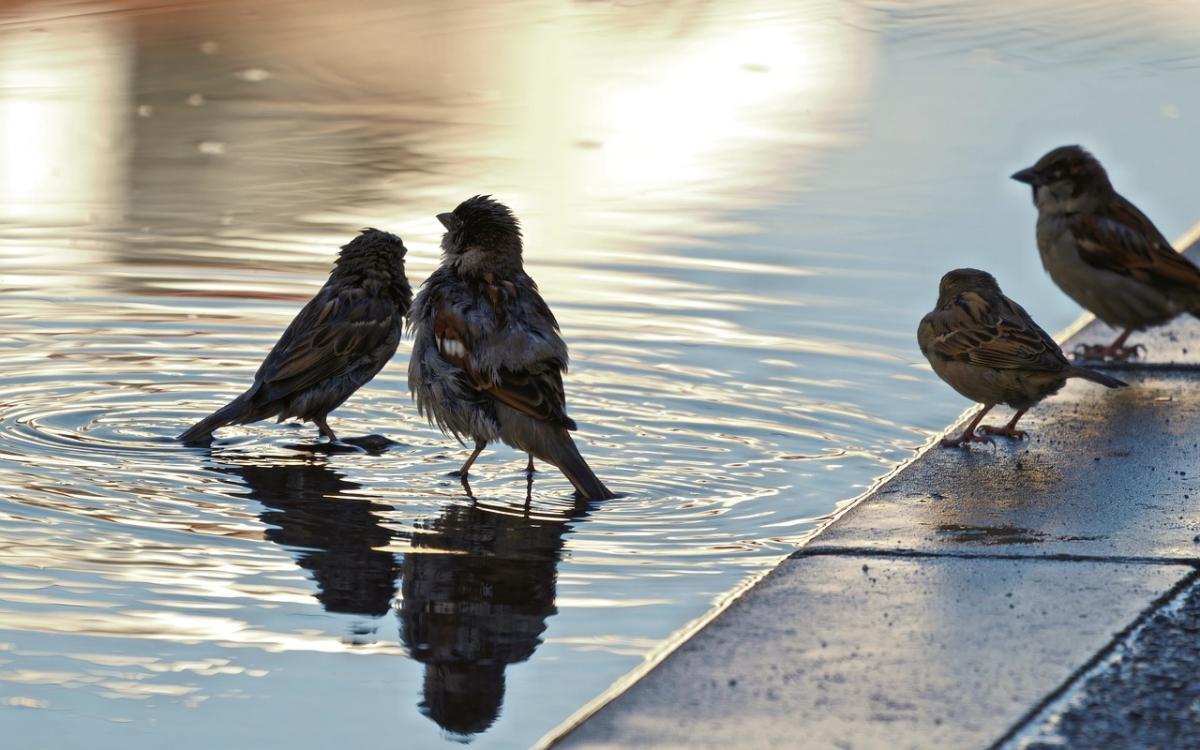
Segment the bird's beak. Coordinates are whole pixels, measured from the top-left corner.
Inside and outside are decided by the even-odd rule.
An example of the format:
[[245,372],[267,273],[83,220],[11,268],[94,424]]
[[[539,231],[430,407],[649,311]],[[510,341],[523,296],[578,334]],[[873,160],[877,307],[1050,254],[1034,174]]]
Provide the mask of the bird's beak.
[[453,229],[457,223],[457,217],[455,217],[453,213],[441,213],[436,217],[443,226],[448,230]]
[[1035,173],[1032,167],[1023,169],[1011,175],[1011,179],[1031,185],[1036,184],[1037,178]]

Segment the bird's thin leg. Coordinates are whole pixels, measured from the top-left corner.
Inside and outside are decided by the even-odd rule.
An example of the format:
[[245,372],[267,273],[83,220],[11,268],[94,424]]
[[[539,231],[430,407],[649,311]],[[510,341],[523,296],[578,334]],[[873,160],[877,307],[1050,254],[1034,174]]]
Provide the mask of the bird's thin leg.
[[1026,413],[1027,409],[1021,409],[1016,412],[1008,423],[1004,427],[983,426],[979,429],[987,434],[996,435],[1018,439],[1024,439],[1028,436],[1025,431],[1016,429],[1016,425],[1019,419]]
[[469,470],[482,451],[486,446],[486,442],[477,440],[475,446],[474,450],[459,470],[450,473],[451,476],[458,476],[465,480],[468,476]]
[[536,470],[534,464],[534,459],[532,455],[533,454],[529,454],[528,462],[525,470],[527,475],[532,476]]
[[990,403],[982,409],[967,426],[961,435],[956,438],[943,438],[940,444],[944,447],[958,447],[971,442],[980,442],[989,444],[993,442],[991,438],[983,435],[979,435],[974,432],[979,423],[994,405]]
[[1125,342],[1134,331],[1134,328],[1127,328],[1109,347],[1109,357],[1115,361],[1126,361],[1132,358],[1139,356],[1139,350],[1145,350],[1145,346],[1141,344],[1136,344],[1132,346],[1125,346]]
[[1145,349],[1144,345],[1138,344],[1126,347],[1125,343],[1129,337],[1136,329],[1127,327],[1110,345],[1105,346],[1096,344],[1092,345],[1079,345],[1074,352],[1076,359],[1080,360],[1124,362],[1137,357],[1141,351]]
[[320,435],[327,438],[332,442],[338,442],[337,436],[327,423],[325,416],[313,418],[313,422],[318,426]]

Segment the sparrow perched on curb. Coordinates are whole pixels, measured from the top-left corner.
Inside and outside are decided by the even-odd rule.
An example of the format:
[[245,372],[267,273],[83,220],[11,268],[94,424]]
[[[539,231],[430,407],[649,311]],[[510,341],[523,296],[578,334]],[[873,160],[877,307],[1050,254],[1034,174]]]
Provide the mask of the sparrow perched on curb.
[[411,311],[410,326],[414,332],[414,345],[409,365],[409,386],[421,413],[448,435],[473,438],[476,447],[457,474],[465,480],[474,461],[488,443],[499,440],[530,455],[529,472],[535,457],[556,466],[574,486],[578,495],[591,500],[614,497],[581,456],[569,432],[577,427],[566,411],[562,374],[567,370],[568,353],[556,319],[522,266],[522,238],[517,219],[507,207],[488,196],[475,196],[437,217],[446,230],[442,240],[443,264],[423,283]]
[[942,439],[942,446],[952,447],[974,442],[992,442],[989,437],[974,434],[979,422],[996,404],[1003,403],[1017,410],[1005,427],[982,427],[983,432],[1022,439],[1027,433],[1016,429],[1017,422],[1031,406],[1062,388],[1067,378],[1078,377],[1112,388],[1126,386],[1124,382],[1097,372],[1070,364],[1055,341],[1033,321],[1024,309],[1004,295],[991,275],[980,270],[965,268],[950,271],[941,278],[937,306],[920,321],[917,334],[920,349],[940,378],[962,395],[985,405],[959,437]]
[[177,437],[186,444],[211,442],[213,431],[223,426],[250,423],[275,416],[280,421],[292,417],[316,423],[322,435],[334,442],[338,439],[326,421],[327,415],[378,373],[393,356],[401,336],[405,316],[411,304],[412,292],[403,267],[406,250],[400,238],[387,232],[368,228],[342,248],[333,270],[324,286],[300,311],[258,369],[251,388]]
[[1132,332],[1162,323],[1186,311],[1200,317],[1200,269],[1176,251],[1152,222],[1135,206],[1115,191],[1102,164],[1083,148],[1073,145],[1056,148],[1045,155],[1033,166],[1016,172],[1010,178],[1031,185],[1038,216],[1036,234],[1039,251],[1045,270],[1065,293],[1108,325],[1125,330],[1110,346],[1085,346],[1078,354],[1089,359],[1126,360],[1137,354],[1137,347],[1124,346]]

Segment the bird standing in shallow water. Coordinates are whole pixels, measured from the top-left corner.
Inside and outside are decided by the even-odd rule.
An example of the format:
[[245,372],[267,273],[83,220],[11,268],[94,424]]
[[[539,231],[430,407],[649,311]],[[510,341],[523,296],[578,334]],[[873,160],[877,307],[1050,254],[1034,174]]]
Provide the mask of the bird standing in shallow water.
[[995,404],[1004,403],[1017,410],[1005,427],[982,427],[983,432],[1022,439],[1027,433],[1016,429],[1017,422],[1031,406],[1061,389],[1068,378],[1079,377],[1111,388],[1126,386],[1124,382],[1091,370],[1071,365],[1056,342],[1032,320],[1025,310],[1002,293],[994,277],[976,269],[965,268],[950,271],[941,278],[937,306],[921,320],[918,330],[918,344],[937,375],[962,395],[985,405],[959,437],[942,439],[942,446],[953,447],[975,442],[992,442],[990,437],[974,433],[979,423]]
[[377,374],[392,357],[398,344],[413,295],[404,270],[405,247],[398,236],[376,229],[366,229],[342,249],[326,284],[300,311],[258,369],[250,389],[177,437],[184,443],[206,443],[212,441],[213,431],[223,426],[249,423],[276,416],[279,421],[292,417],[316,423],[322,436],[336,442],[337,437],[326,421],[327,415]]
[[556,466],[573,485],[578,496],[592,500],[615,497],[583,460],[570,434],[577,424],[567,415],[562,377],[568,366],[567,348],[559,333],[557,321],[523,267],[521,232],[516,218],[506,206],[486,196],[474,196],[438,218],[445,228],[442,264],[423,285],[414,302],[410,320],[415,336],[409,367],[409,385],[421,413],[446,433],[475,440],[474,450],[457,473],[465,481],[473,462],[488,443],[499,440],[530,455],[527,471],[532,472],[535,457]]
[[1200,269],[1176,251],[1144,213],[1115,191],[1102,164],[1083,148],[1072,145],[1052,149],[1033,166],[1013,174],[1011,179],[1030,184],[1038,212],[1037,241],[1043,265],[1056,284],[1069,296],[1108,325],[1124,330],[1112,344],[1085,346],[1077,354],[1088,359],[1124,361],[1136,355],[1138,347],[1125,345],[1132,332],[1165,322],[1186,311],[1200,317]]

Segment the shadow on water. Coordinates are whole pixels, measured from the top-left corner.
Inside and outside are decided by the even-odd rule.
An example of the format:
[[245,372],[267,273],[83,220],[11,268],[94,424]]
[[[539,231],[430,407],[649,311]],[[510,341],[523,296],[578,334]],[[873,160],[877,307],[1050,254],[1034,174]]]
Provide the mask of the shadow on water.
[[[506,667],[530,659],[542,641],[548,618],[556,614],[555,600],[557,569],[567,532],[588,514],[589,504],[581,502],[556,516],[536,515],[529,509],[489,508],[476,502],[448,507],[437,517],[416,523],[411,532],[388,529],[385,514],[394,508],[361,495],[363,487],[318,459],[271,464],[215,464],[211,468],[222,475],[239,477],[249,490],[249,497],[265,506],[258,518],[269,526],[265,538],[289,549],[300,567],[311,573],[321,605],[330,613],[383,617],[392,609],[399,577],[400,599],[396,604],[400,641],[425,670],[421,711],[447,732],[462,739],[486,731],[499,717],[504,697]],[[397,541],[409,544],[411,551],[399,557],[385,549]]]

